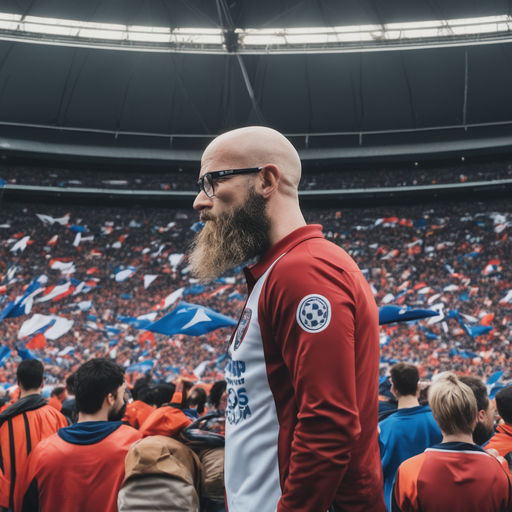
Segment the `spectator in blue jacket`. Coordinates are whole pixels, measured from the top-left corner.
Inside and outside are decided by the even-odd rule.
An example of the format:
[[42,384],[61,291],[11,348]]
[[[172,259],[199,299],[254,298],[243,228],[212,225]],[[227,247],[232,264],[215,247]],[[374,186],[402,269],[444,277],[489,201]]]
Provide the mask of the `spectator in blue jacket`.
[[390,503],[393,484],[398,466],[405,460],[424,451],[428,447],[441,442],[442,434],[436,422],[428,405],[420,405],[418,400],[419,388],[419,372],[415,365],[408,363],[397,363],[391,367],[390,371],[392,384],[391,391],[398,400],[398,407],[396,412],[379,422],[379,441],[384,478],[384,492],[387,509],[391,509]]

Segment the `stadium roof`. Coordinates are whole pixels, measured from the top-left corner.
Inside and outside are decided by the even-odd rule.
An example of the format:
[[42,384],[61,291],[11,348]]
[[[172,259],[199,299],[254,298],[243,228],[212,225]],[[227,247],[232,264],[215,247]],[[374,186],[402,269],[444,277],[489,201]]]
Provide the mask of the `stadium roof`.
[[89,2],[62,0],[3,0],[0,12],[0,147],[7,151],[41,154],[155,160],[195,161],[209,138],[228,129],[249,124],[267,124],[290,135],[306,159],[360,159],[507,149],[512,143],[512,105],[508,99],[512,84],[510,7],[507,1],[316,0],[292,1],[161,0],[102,0]]

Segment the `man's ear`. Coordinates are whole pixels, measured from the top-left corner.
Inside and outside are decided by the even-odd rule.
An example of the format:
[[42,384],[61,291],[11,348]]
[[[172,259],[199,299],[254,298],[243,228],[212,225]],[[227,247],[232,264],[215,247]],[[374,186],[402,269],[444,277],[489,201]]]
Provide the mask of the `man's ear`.
[[105,398],[106,401],[108,406],[110,407],[114,405],[116,398],[113,393],[108,393],[108,394]]
[[486,421],[487,415],[486,410],[482,409],[483,410],[479,410],[477,415],[477,419],[479,423],[483,423]]
[[264,198],[268,198],[277,190],[281,175],[280,171],[274,164],[269,164],[264,166],[260,172],[260,180],[261,192]]

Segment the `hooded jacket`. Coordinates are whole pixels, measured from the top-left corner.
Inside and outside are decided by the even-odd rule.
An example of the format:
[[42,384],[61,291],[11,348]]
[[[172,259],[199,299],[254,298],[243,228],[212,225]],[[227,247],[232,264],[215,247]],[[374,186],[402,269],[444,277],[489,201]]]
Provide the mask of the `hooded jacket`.
[[[19,400],[4,410],[0,416],[0,469],[4,475],[4,484],[0,493],[0,506],[13,508],[14,491],[17,477],[23,470],[28,456],[38,443],[61,428],[67,426],[67,422],[64,416],[54,408],[47,405],[46,401],[40,394],[31,394]],[[6,487],[9,489],[8,493],[4,492]]]
[[117,495],[124,477],[124,460],[130,446],[142,436],[138,431],[120,422],[100,421],[92,421],[79,423],[63,429],[41,442],[30,456],[23,475],[16,489],[15,504],[15,512],[65,512],[90,511],[117,512]]

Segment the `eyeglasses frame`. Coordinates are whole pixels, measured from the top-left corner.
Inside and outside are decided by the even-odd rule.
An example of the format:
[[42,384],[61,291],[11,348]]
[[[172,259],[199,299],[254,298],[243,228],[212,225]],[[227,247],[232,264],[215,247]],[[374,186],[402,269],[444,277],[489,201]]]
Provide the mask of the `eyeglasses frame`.
[[[264,167],[254,167],[252,168],[231,169],[208,172],[201,176],[197,182],[198,188],[199,186],[199,191],[203,191],[207,197],[211,198],[215,196],[214,180],[220,178],[230,176],[240,175],[260,172]],[[205,190],[204,186],[205,181],[209,182],[211,186],[212,193],[210,196]]]

